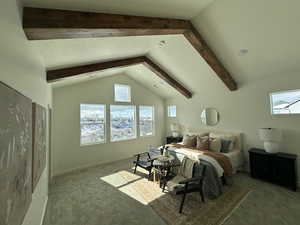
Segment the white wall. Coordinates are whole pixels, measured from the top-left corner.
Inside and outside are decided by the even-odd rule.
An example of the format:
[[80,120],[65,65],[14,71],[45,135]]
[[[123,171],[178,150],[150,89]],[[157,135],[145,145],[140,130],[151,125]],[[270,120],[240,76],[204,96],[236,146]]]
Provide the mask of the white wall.
[[[41,59],[32,49],[28,41],[23,32],[21,20],[21,8],[15,0],[2,0],[0,4],[0,25],[1,29],[0,40],[0,66],[1,70],[0,75],[0,80],[10,86],[17,90],[34,101],[46,107],[51,103],[51,90],[45,80],[45,70]],[[24,221],[23,225],[37,225],[42,223],[43,213],[47,199],[48,189],[48,166],[47,166],[33,194],[33,199]]]
[[[164,140],[165,129],[164,110],[164,100],[151,92],[135,81],[124,74],[120,74],[95,80],[88,81],[63,87],[53,88],[53,116],[52,139],[52,170],[54,176],[60,174],[76,169],[118,160],[131,157],[136,153],[146,151],[150,145],[154,146],[158,146],[162,144]],[[156,124],[154,137],[139,137],[133,140],[115,142],[111,143],[109,140],[109,104],[117,104],[114,102],[113,87],[115,83],[126,84],[131,85],[132,102],[129,104],[136,105],[154,105],[155,109],[155,118]],[[107,122],[106,126],[107,140],[105,144],[100,144],[80,147],[80,103],[95,104],[106,104],[107,114]]]
[[[299,62],[300,52],[298,41],[300,37],[300,32],[295,27],[300,18],[299,13],[300,1],[289,1],[267,0],[263,1],[219,0],[210,5],[197,17],[192,20],[194,24],[238,83],[239,89],[233,92],[229,91],[221,82],[211,82],[208,78],[216,75],[207,71],[192,71],[186,76],[190,76],[198,72],[199,81],[195,77],[189,85],[194,92],[194,96],[190,101],[179,96],[167,101],[166,104],[176,104],[178,108],[178,116],[176,120],[185,126],[195,130],[208,127],[201,124],[200,116],[202,111],[205,107],[215,107],[220,113],[220,123],[211,129],[238,131],[244,133],[244,145],[245,155],[248,155],[247,150],[252,147],[262,147],[263,143],[258,138],[258,129],[264,127],[273,127],[283,129],[284,139],[282,145],[282,151],[300,155],[299,145],[300,129],[300,115],[272,116],[270,112],[269,93],[279,91],[295,89],[299,89],[300,79],[300,66]],[[239,55],[239,49],[248,49],[249,53],[243,57]],[[167,128],[169,128],[169,123],[175,120],[168,119]]]

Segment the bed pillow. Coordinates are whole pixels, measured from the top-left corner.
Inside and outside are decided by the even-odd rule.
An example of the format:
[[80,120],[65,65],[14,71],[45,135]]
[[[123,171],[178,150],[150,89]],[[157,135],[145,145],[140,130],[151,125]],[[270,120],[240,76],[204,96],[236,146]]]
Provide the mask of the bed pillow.
[[188,134],[184,135],[183,140],[183,145],[184,145],[188,147],[195,147],[197,142],[197,136],[193,135],[186,135]]
[[209,150],[209,137],[207,136],[201,136],[203,137],[197,136],[197,143],[196,148],[200,150]]
[[230,151],[230,146],[232,142],[232,140],[221,139],[221,148],[220,152],[223,153],[229,153]]
[[213,152],[219,153],[221,150],[221,144],[222,146],[221,141],[221,139],[219,138],[210,138],[209,141],[210,139],[209,146],[209,150]]
[[220,138],[222,140],[226,140],[231,141],[228,148],[229,152],[231,152],[234,148],[235,143],[236,139],[236,137],[231,135],[227,135],[215,133],[213,133],[213,132],[209,134],[209,137],[212,138]]

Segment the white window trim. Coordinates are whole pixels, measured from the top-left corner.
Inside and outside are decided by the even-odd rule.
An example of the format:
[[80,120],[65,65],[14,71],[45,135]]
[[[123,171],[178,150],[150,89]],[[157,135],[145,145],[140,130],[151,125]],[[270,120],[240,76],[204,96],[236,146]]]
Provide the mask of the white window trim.
[[[80,129],[80,147],[90,146],[94,145],[105,144],[107,140],[106,127],[106,105],[104,104],[98,104],[94,103],[96,104],[86,103],[80,103],[79,107],[80,113],[79,115],[80,119],[79,117]],[[80,106],[82,105],[99,105],[104,106],[104,124],[103,122],[104,128],[104,140],[102,141],[92,143],[82,144],[81,141],[81,125],[88,124],[103,124],[101,123],[81,123],[81,110]]]
[[[131,101],[131,96],[132,98],[131,93],[131,86],[123,84],[114,84],[114,102],[126,103],[130,103]],[[129,95],[129,100],[121,101],[117,101],[116,98],[116,86],[125,87],[127,87],[129,91],[128,93]]]
[[[117,142],[128,141],[132,140],[137,139],[137,118],[136,107],[137,109],[136,105],[115,105],[111,104],[109,108],[110,108],[110,122],[109,120],[110,126],[110,130],[109,128],[110,132],[109,131],[110,135],[110,142],[114,143]],[[111,117],[112,119],[111,114],[111,106],[132,106],[134,109],[134,114],[135,122],[134,120],[135,132],[135,136],[131,138],[115,140],[112,140],[112,122]]]
[[300,89],[297,89],[293,90],[281,91],[275,92],[271,92],[269,95],[270,107],[271,115],[274,116],[278,116],[293,115],[300,115],[300,113],[287,113],[275,114],[273,110],[273,102],[272,95],[275,94],[279,94],[291,92],[295,92],[299,91],[300,93]]
[[[176,118],[177,116],[177,106],[175,105],[168,105],[167,110],[167,116],[170,118]],[[171,116],[170,113],[170,108],[175,106],[176,111],[176,115],[175,116]]]
[[[152,105],[139,105],[139,122],[138,120],[139,124],[139,137],[148,137],[155,136],[155,107]],[[152,134],[150,135],[143,135],[143,136],[141,135],[140,122],[140,107],[152,107],[152,114],[153,118],[152,123]]]

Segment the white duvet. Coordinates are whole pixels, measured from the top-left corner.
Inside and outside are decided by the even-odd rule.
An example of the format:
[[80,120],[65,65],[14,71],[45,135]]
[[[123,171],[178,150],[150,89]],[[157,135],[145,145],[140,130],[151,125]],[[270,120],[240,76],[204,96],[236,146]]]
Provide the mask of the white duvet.
[[[224,172],[224,170],[217,161],[213,158],[207,155],[205,155],[199,152],[200,153],[190,151],[180,148],[173,147],[169,147],[168,150],[170,150],[174,152],[186,155],[186,156],[207,161],[213,165],[219,177],[222,177]],[[227,153],[220,153],[228,157],[232,165],[233,171],[233,173],[236,173],[239,168],[243,165],[243,161],[242,152],[237,150]]]

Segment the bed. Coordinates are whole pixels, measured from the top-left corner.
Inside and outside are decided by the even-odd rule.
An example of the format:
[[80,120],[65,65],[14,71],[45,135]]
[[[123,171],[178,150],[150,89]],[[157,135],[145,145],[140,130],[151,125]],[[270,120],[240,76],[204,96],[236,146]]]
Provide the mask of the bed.
[[194,133],[189,135],[209,136],[218,137],[234,137],[234,145],[232,150],[228,153],[214,153],[210,151],[200,151],[197,149],[184,146],[182,143],[167,145],[169,153],[173,155],[176,159],[180,161],[186,156],[198,159],[201,163],[207,167],[207,176],[206,181],[204,185],[204,191],[206,196],[211,199],[216,198],[222,194],[223,190],[223,184],[232,182],[230,178],[238,171],[242,169],[244,164],[244,159],[242,149],[241,134],[239,133],[228,132],[214,131],[207,131],[209,132]]
[[[236,132],[216,131],[199,131],[201,132],[193,133],[186,133],[190,135],[208,136],[216,138],[219,137],[234,137],[234,143],[233,150],[228,153],[220,153],[228,158],[231,164],[233,174],[242,169],[244,165],[244,158],[242,148],[242,142],[241,133]],[[177,153],[181,153],[192,156],[193,157],[197,157],[197,158],[201,156],[204,160],[208,160],[211,164],[213,164],[219,175],[221,176],[221,171],[224,169],[221,169],[219,163],[214,160],[210,159],[208,158],[210,157],[203,157],[202,153],[197,154],[197,151],[192,152],[190,151],[185,150],[185,149],[182,142],[180,143],[179,143],[175,146],[170,147],[169,150],[173,151]],[[182,148],[179,146],[182,145]]]

